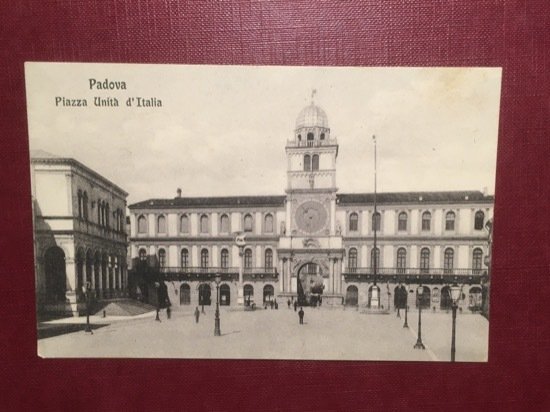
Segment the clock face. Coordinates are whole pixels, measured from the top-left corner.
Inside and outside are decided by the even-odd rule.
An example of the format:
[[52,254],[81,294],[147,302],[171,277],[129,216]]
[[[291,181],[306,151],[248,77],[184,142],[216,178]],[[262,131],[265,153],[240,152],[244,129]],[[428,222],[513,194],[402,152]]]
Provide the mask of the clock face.
[[303,231],[307,233],[314,233],[320,231],[325,226],[327,219],[327,213],[322,204],[316,201],[306,201],[297,208],[295,215],[297,226]]

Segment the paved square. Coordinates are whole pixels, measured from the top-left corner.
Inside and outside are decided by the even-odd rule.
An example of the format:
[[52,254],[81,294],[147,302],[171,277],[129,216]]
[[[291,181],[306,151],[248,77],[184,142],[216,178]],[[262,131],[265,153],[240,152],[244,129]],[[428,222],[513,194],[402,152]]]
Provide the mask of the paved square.
[[[451,314],[422,312],[422,337],[427,350],[412,349],[417,338],[418,311],[409,312],[409,329],[403,329],[403,317],[397,318],[395,312],[389,315],[364,314],[352,309],[305,308],[305,324],[300,326],[297,313],[284,307],[277,310],[261,309],[251,312],[225,308],[221,310],[221,337],[214,337],[214,307],[209,307],[196,324],[191,308],[186,311],[174,311],[169,321],[164,310],[161,314],[162,322],[154,321],[155,313],[149,313],[132,319],[116,318],[92,318],[92,324],[109,323],[104,327],[94,330],[93,336],[82,331],[38,340],[38,355],[46,357],[198,358],[357,360],[448,361],[450,357],[451,327]],[[488,321],[480,315],[458,314],[457,319],[456,361],[486,361],[488,350]]]

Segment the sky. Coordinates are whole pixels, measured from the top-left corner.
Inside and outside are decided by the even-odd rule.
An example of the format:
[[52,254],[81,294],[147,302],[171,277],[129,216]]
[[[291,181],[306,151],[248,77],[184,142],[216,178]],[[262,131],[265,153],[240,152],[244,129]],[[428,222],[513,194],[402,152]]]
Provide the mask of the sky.
[[[29,128],[29,146],[31,150],[43,150],[59,156],[74,158],[128,191],[128,204],[151,198],[175,198],[177,188],[182,188],[182,196],[283,195],[286,185],[285,142],[293,138],[295,121],[300,110],[311,102],[312,89],[317,90],[313,101],[327,112],[332,137],[338,139],[337,184],[340,193],[373,192],[373,134],[377,135],[377,192],[456,190],[484,190],[494,194],[501,76],[501,68],[395,68],[216,66],[61,63],[27,63],[25,67]],[[124,81],[127,90],[90,90],[90,79]],[[162,102],[162,107],[142,108],[125,106],[129,97],[155,97]],[[71,99],[87,99],[88,107],[66,107],[54,104],[56,96]],[[118,98],[119,107],[94,107],[94,96]]]

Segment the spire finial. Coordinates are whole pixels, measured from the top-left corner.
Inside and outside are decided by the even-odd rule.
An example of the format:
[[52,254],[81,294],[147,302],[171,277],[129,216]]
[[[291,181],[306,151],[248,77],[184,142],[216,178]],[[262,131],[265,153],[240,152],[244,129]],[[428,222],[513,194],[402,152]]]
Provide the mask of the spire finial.
[[311,96],[311,103],[313,106],[314,102],[314,97],[317,92],[317,89],[313,88],[315,89],[312,89]]

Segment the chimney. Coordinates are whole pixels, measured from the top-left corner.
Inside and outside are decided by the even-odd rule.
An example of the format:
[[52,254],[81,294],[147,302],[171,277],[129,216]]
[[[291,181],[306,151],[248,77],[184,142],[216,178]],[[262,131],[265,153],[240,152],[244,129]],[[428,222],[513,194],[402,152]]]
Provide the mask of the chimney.
[[182,190],[181,188],[177,188],[177,198],[181,198]]

